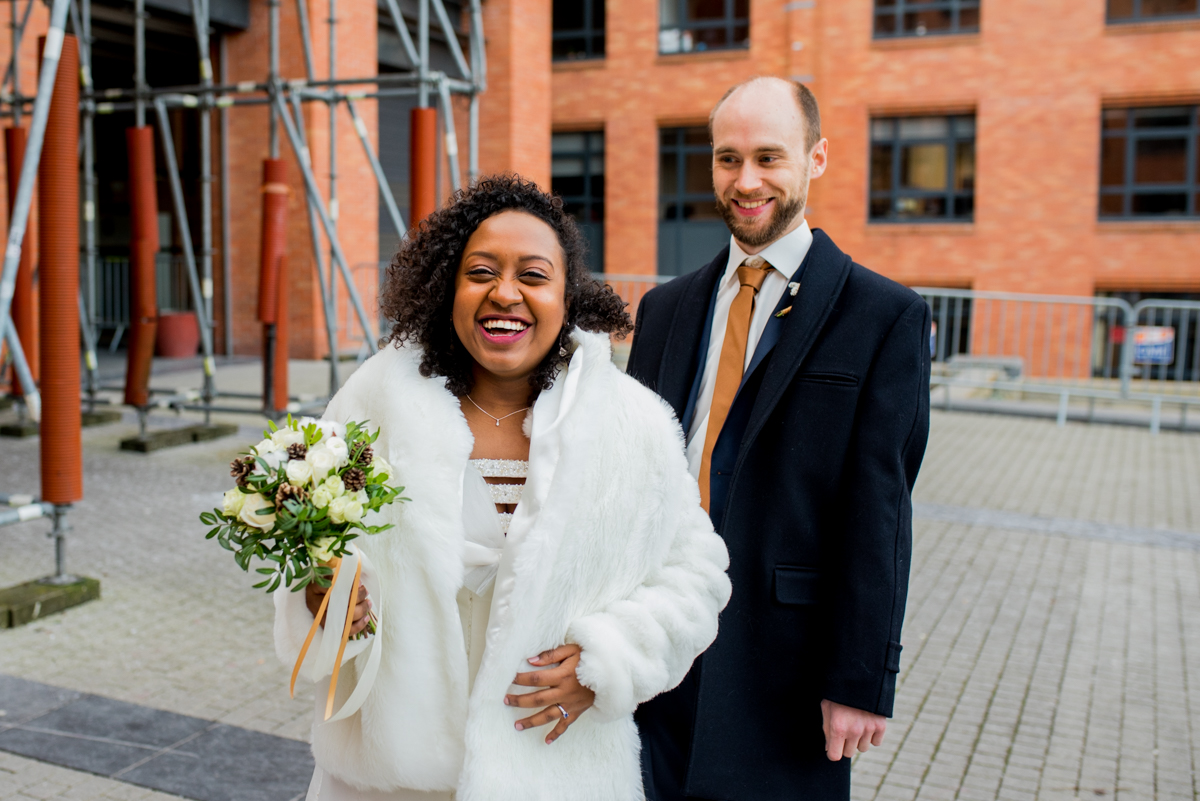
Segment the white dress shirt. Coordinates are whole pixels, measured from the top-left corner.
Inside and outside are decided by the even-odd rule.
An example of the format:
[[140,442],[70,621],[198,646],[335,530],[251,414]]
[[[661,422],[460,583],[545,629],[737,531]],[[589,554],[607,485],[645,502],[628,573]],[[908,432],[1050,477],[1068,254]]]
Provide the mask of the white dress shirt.
[[[731,235],[729,260],[719,285],[714,312],[710,339],[693,420],[689,431],[686,453],[691,474],[698,479],[702,460],[712,401],[730,307],[740,288],[736,270],[748,256]],[[805,258],[814,238],[806,220],[800,227],[772,243],[759,253],[772,267],[757,295],[748,333],[743,369],[748,367],[767,323],[787,288],[792,276]]]

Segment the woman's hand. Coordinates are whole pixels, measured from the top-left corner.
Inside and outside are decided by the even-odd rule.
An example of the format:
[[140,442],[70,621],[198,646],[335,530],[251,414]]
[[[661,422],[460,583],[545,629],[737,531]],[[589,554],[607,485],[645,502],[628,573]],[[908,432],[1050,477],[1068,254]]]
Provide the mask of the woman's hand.
[[[358,601],[355,608],[352,624],[350,631],[350,636],[356,635],[366,627],[369,621],[369,611],[372,606],[365,586],[360,584],[358,590]],[[311,582],[305,586],[306,604],[311,614],[317,616],[323,597],[328,593],[329,588],[318,586],[315,582]],[[322,613],[321,626],[324,627],[326,614]]]
[[[546,739],[546,743],[550,744],[564,733],[595,701],[595,692],[580,684],[576,675],[576,668],[580,660],[581,649],[579,645],[569,644],[540,654],[528,660],[533,666],[558,665],[546,670],[516,674],[515,685],[544,688],[540,691],[524,694],[508,694],[504,700],[504,704],[524,708],[545,707],[535,715],[516,722],[515,726],[518,731],[558,721]],[[564,717],[560,706],[567,712],[568,717]]]

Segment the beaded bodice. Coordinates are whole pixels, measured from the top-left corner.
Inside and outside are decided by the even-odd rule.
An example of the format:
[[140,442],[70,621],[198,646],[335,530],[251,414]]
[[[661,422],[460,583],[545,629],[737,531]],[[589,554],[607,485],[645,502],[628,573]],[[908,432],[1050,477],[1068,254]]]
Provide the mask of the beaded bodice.
[[[523,479],[527,477],[529,461],[496,459],[472,459],[471,463],[485,479],[492,478]],[[514,505],[520,502],[524,487],[523,483],[487,483],[494,504]],[[507,534],[513,515],[506,512],[498,512],[503,532]]]

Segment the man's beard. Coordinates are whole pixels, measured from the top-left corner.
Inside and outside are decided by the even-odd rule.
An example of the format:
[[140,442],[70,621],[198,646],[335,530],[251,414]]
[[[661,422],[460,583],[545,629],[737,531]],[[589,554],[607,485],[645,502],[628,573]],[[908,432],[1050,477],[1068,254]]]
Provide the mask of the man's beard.
[[776,199],[776,205],[765,227],[750,227],[732,208],[732,203],[727,203],[720,198],[716,197],[716,205],[732,234],[738,241],[755,248],[766,246],[781,236],[803,211],[806,201],[806,193],[802,193],[792,199],[784,201]]

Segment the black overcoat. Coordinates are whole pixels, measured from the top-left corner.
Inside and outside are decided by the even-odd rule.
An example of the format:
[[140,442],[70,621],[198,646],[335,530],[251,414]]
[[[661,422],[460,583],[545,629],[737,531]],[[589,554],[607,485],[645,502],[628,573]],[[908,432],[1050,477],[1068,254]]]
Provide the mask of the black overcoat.
[[[819,228],[798,274],[800,289],[779,302],[789,313],[771,318],[713,452],[711,515],[730,552],[733,597],[721,618],[719,636],[678,688],[643,705],[636,716],[642,733],[647,792],[651,801],[675,801],[681,797],[737,801],[849,798],[849,759],[831,763],[824,755],[821,698],[888,716],[892,713],[911,556],[911,492],[925,449],[929,424],[930,308],[916,293],[852,262]],[[688,426],[708,337],[715,288],[727,262],[727,248],[705,267],[648,292],[640,304],[628,372],[659,393]]]

